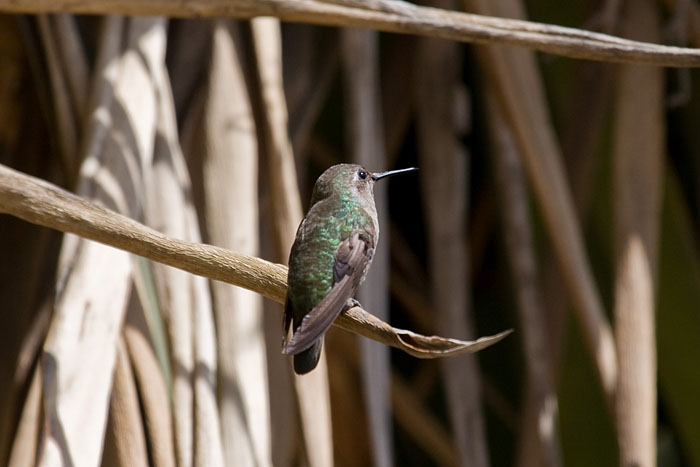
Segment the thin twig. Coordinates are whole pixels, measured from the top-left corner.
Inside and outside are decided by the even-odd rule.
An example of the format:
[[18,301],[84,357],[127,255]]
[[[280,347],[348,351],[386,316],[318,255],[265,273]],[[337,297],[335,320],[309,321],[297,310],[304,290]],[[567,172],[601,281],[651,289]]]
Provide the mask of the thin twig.
[[126,0],[106,0],[86,2],[71,0],[0,0],[0,11],[11,13],[38,13],[67,12],[87,14],[117,14],[149,16],[196,17],[237,17],[274,16],[286,21],[305,22],[335,26],[351,26],[369,28],[390,32],[415,34],[450,39],[463,42],[494,43],[522,46],[557,55],[596,60],[664,66],[700,66],[700,50],[665,46],[627,40],[608,35],[576,29],[525,21],[475,15],[417,6],[398,0],[376,0],[369,2],[354,0],[336,0],[330,3],[317,0],[191,0],[186,2]]

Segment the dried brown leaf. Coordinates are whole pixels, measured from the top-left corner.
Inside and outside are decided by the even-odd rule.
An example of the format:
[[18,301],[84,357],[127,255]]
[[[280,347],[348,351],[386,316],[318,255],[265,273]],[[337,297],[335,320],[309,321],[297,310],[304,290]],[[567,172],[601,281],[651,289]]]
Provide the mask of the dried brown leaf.
[[486,348],[498,342],[514,331],[507,330],[495,335],[482,337],[473,341],[462,340],[437,336],[426,336],[411,331],[393,327],[360,307],[353,307],[340,315],[335,324],[344,329],[360,334],[404,351],[417,358],[434,358],[473,353]]

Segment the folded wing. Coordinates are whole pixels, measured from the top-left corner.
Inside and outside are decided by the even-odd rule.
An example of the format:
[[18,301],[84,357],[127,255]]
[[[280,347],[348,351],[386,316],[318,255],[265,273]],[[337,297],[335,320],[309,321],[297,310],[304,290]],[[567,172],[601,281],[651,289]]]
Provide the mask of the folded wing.
[[373,236],[358,229],[354,234],[339,244],[334,256],[335,261],[333,267],[334,285],[322,301],[307,314],[283,348],[283,354],[297,354],[309,348],[317,340],[322,337],[343,309],[348,299],[353,296],[360,284],[372,259],[374,249]]

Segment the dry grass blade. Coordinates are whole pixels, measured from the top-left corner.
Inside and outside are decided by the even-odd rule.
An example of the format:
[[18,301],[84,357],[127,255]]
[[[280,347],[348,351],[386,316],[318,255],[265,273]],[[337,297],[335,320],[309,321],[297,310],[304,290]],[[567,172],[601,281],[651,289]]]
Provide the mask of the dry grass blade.
[[[205,202],[205,220],[210,242],[251,255],[258,253],[258,142],[249,91],[245,79],[244,58],[240,53],[239,26],[221,21],[214,26],[212,58],[203,131],[206,146],[203,167]],[[269,465],[271,461],[268,389],[264,333],[262,326],[262,303],[259,295],[218,282],[212,284],[214,307],[217,325],[219,373],[219,406],[225,465]]]
[[[601,383],[610,408],[614,407],[614,397],[617,381],[617,361],[612,331],[606,317],[586,256],[581,233],[562,165],[560,152],[548,114],[543,87],[533,55],[524,50],[485,48],[480,49],[479,58],[514,134],[537,199],[543,214],[544,220],[562,269],[565,282],[575,304],[575,309],[586,339],[586,343],[594,359]],[[466,0],[466,4],[473,10],[485,13],[518,16],[523,14],[523,6],[518,0],[503,0],[497,3],[478,0]]]
[[36,13],[67,12],[89,14],[118,14],[142,16],[203,17],[234,17],[275,16],[282,20],[305,22],[335,26],[351,26],[376,29],[391,32],[417,34],[465,42],[498,43],[523,46],[549,53],[580,58],[629,63],[640,63],[663,66],[700,66],[700,51],[692,49],[657,45],[620,39],[616,37],[574,29],[501,18],[493,18],[415,6],[396,0],[375,1],[369,5],[358,1],[341,1],[330,3],[317,0],[192,0],[186,3],[157,0],[146,2],[138,0],[105,0],[90,2],[75,2],[71,0],[0,0],[0,11],[12,13]]
[[[0,164],[0,212],[13,215],[35,224],[74,234],[200,275],[248,289],[283,304],[286,294],[286,268],[260,259],[235,253],[219,247],[176,240],[165,236],[133,220],[90,203],[47,182],[19,173]],[[354,308],[340,315],[335,324],[342,328],[395,347],[419,358],[434,358],[478,351],[497,342],[512,331],[507,331],[472,342],[435,336],[428,337],[408,331],[396,329],[359,308]]]
[[[655,297],[663,165],[664,143],[664,84],[662,71],[654,68],[626,66],[620,70],[617,85],[614,156],[615,206],[615,250],[616,264],[615,291],[615,325],[620,372],[616,405],[618,436],[620,451],[620,465],[652,466],[656,464],[657,409]],[[645,0],[626,3],[621,17],[623,34],[636,38],[658,40],[661,31],[656,2]]]
[[[378,35],[374,31],[346,29],[341,32],[342,53],[345,72],[345,91],[347,111],[346,133],[353,162],[377,171],[387,168],[384,146],[384,136],[380,100]],[[361,340],[360,349],[362,363],[359,368],[363,378],[364,401],[369,424],[370,442],[372,446],[373,463],[375,467],[391,466],[394,462],[392,449],[393,441],[390,412],[390,372],[389,349],[373,341]],[[365,285],[358,291],[358,299],[380,318],[387,319],[389,314],[389,290],[388,286],[389,260],[388,235],[384,234],[381,246],[375,250],[372,266],[367,275]],[[386,182],[374,186],[374,197],[380,223],[389,219]]]

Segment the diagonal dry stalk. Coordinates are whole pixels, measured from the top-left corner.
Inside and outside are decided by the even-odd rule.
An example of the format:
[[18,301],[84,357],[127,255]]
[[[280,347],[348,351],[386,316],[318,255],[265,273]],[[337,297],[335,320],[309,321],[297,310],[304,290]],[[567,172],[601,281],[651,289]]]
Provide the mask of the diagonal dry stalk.
[[[469,262],[469,252],[464,241],[467,236],[470,156],[461,140],[466,130],[466,112],[459,111],[467,108],[466,93],[460,80],[461,60],[457,43],[422,37],[418,42],[414,67],[413,97],[416,109],[416,127],[419,163],[422,171],[421,177],[429,256],[430,288],[434,305],[437,310],[437,328],[441,333],[452,332],[461,337],[471,337],[475,332],[472,313]],[[461,358],[441,362],[442,377],[460,464],[486,467],[489,463],[484,417],[482,411],[480,375],[476,358],[468,355]],[[438,0],[430,3],[446,7],[455,7],[453,0]]]
[[[177,240],[166,236],[131,219],[88,202],[47,182],[18,172],[0,165],[0,212],[13,215],[29,222],[76,235],[117,248],[196,274],[251,290],[279,303],[283,303],[286,296],[286,268],[281,265],[214,246]],[[435,358],[476,352],[494,344],[510,334],[510,330],[470,341],[434,336],[425,336],[406,330],[394,328],[358,307],[354,307],[340,315],[335,324],[342,328],[400,349],[417,358]]]

